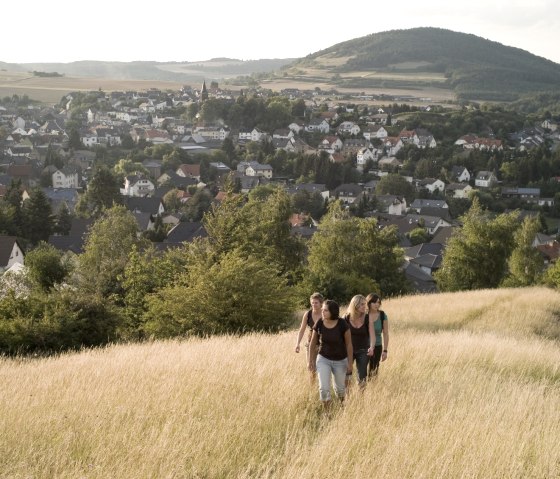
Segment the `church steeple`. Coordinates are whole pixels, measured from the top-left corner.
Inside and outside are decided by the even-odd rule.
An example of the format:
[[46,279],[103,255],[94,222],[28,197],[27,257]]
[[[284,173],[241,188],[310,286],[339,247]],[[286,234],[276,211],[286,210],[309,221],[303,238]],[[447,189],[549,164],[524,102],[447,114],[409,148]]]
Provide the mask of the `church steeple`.
[[205,80],[204,79],[203,83],[200,96],[200,101],[203,102],[208,99],[208,92],[206,86]]

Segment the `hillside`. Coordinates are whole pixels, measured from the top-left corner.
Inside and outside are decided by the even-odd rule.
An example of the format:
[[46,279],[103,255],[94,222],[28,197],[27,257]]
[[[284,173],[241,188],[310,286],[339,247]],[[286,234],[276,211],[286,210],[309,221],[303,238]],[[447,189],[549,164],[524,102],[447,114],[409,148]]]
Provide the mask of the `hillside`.
[[488,101],[514,101],[529,95],[560,92],[560,65],[517,48],[510,47],[473,35],[435,28],[416,28],[377,33],[337,44],[299,59],[265,59],[250,61],[222,58],[193,62],[165,62],[147,61],[125,62],[82,61],[67,63],[40,63],[12,64],[0,62],[0,70],[22,74],[33,71],[63,74],[68,77],[78,77],[121,80],[173,82],[181,84],[199,83],[203,80],[235,81],[244,86],[247,80],[233,80],[253,75],[264,86],[273,90],[288,88],[358,91],[406,97],[431,97],[446,101],[450,99]]
[[148,61],[120,62],[84,61],[65,63],[36,63],[12,64],[0,62],[0,69],[17,72],[55,72],[69,76],[118,79],[116,80],[146,80],[180,82],[195,82],[199,83],[203,80],[223,79],[256,73],[273,71],[293,61],[293,59],[266,59],[247,61],[223,58],[210,59],[212,60],[193,62],[163,62]]
[[330,77],[333,85],[358,88],[384,87],[419,88],[429,86],[452,89],[459,98],[475,100],[514,100],[524,94],[545,91],[560,91],[560,65],[517,48],[510,47],[472,35],[434,28],[415,28],[407,30],[397,30],[374,34],[344,42],[312,54],[290,65],[286,70],[287,74],[303,78]]
[[380,376],[361,395],[355,390],[343,408],[336,408],[329,419],[322,414],[316,390],[309,385],[303,355],[293,353],[296,330],[274,335],[254,335],[123,345],[41,359],[0,359],[0,477],[21,478],[128,478],[169,477],[222,478],[369,477],[374,470],[376,475],[399,478],[483,477],[490,478],[560,477],[560,321],[560,293],[547,288],[491,290],[398,298],[383,302],[392,328],[388,360],[382,364]]

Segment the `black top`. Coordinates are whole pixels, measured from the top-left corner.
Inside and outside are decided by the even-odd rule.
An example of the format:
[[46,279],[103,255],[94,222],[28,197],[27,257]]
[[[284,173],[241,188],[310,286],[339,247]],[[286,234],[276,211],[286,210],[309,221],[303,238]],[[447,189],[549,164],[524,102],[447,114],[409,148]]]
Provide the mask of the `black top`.
[[348,315],[345,319],[350,329],[352,339],[353,351],[356,352],[362,350],[367,350],[370,346],[368,326],[369,320],[366,314],[362,327],[356,328],[352,325],[350,321],[350,317]]
[[327,328],[321,318],[317,323],[314,328],[317,332],[319,337],[319,354],[329,360],[342,360],[347,358],[347,352],[344,334],[349,328],[347,323],[342,319],[338,319],[337,324],[332,328]]

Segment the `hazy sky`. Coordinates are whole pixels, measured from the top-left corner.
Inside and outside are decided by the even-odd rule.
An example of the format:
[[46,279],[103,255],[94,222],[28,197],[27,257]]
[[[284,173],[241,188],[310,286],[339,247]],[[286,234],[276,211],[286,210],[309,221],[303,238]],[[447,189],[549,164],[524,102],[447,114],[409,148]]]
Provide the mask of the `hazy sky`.
[[458,2],[447,0],[401,0],[397,2],[358,0],[351,2],[314,2],[287,0],[279,2],[217,0],[207,1],[164,0],[157,2],[128,2],[117,0],[99,0],[92,2],[77,0],[27,0],[23,2],[3,2],[0,8],[1,23],[0,32],[0,61],[19,63],[34,62],[68,62],[82,60],[124,61],[145,60],[162,61],[199,61],[219,57],[250,59],[302,57],[340,42],[383,31],[419,27],[438,27],[468,33],[522,49],[560,63],[560,0],[474,0]]

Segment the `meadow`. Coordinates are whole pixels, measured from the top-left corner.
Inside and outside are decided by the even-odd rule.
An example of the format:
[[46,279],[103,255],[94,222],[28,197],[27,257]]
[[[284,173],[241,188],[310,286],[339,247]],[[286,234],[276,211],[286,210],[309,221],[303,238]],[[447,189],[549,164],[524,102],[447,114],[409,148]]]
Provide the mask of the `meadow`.
[[380,375],[368,384],[363,394],[354,386],[347,401],[327,416],[322,411],[315,386],[311,387],[302,354],[294,353],[296,329],[275,335],[257,334],[120,345],[45,358],[2,358],[0,367],[0,478],[295,478],[387,477],[403,478],[560,478],[560,292],[538,287],[401,297],[385,301],[381,307],[388,313],[390,328],[389,359],[381,365]]

